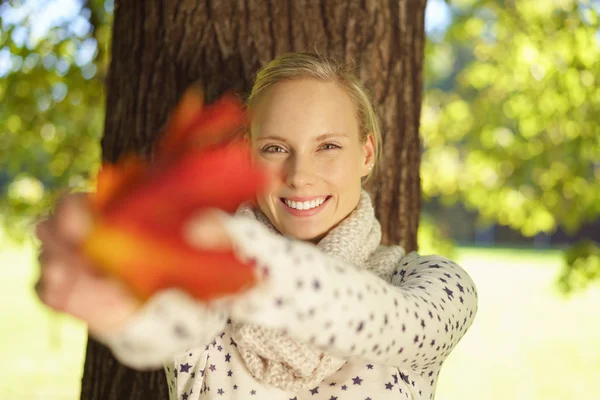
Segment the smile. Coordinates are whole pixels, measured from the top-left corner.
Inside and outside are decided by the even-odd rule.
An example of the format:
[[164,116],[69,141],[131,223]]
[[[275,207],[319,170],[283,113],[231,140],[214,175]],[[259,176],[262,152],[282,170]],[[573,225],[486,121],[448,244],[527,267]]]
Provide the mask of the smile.
[[289,212],[294,215],[301,216],[308,216],[313,215],[320,211],[332,196],[323,196],[321,197],[315,197],[310,199],[304,200],[296,199],[298,200],[293,200],[285,198],[281,198],[281,203],[285,206],[284,208]]

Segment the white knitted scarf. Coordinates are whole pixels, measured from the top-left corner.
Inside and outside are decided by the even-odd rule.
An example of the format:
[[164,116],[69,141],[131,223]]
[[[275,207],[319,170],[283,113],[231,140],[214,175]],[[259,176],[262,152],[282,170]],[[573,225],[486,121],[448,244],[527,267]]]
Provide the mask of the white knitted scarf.
[[[298,341],[279,330],[269,329],[256,325],[233,322],[233,335],[247,368],[258,381],[294,393],[314,388],[327,377],[341,368],[347,360],[333,356],[305,343]],[[381,236],[381,227],[375,216],[370,197],[366,191],[362,191],[358,206],[350,215],[334,228],[317,245],[323,252],[336,256],[358,266],[362,266],[389,282],[399,259],[405,254],[401,247],[392,247],[380,246]],[[265,215],[258,208],[247,205],[238,208],[237,214],[254,218],[265,225],[272,231],[278,233]]]

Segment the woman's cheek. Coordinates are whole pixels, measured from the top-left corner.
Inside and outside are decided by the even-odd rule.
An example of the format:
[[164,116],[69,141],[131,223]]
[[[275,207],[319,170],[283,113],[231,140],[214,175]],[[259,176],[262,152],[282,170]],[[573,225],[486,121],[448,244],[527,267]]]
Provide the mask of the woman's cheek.
[[320,175],[337,184],[347,180],[354,175],[352,164],[347,160],[342,157],[335,157],[337,158],[332,158],[321,164],[320,171]]

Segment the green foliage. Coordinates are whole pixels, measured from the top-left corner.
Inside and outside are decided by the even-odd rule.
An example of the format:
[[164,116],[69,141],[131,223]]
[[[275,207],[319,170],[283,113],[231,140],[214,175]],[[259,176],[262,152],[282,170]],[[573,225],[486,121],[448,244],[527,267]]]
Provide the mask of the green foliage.
[[[600,45],[598,12],[575,1],[547,2],[521,0],[512,7],[494,1],[458,2],[469,6],[456,11],[455,19],[442,42],[429,44],[428,79],[431,86],[426,93],[422,122],[422,132],[426,150],[423,159],[423,188],[428,197],[441,196],[448,202],[460,201],[477,210],[484,219],[510,226],[528,236],[543,232],[552,232],[558,225],[572,231],[600,215],[600,84]],[[449,90],[443,90],[447,79],[456,80]]]
[[[5,226],[13,237],[24,233],[23,226],[33,218],[45,212],[60,188],[67,186],[85,189],[100,160],[99,140],[102,132],[104,116],[104,93],[103,80],[107,72],[111,14],[111,3],[107,1],[66,2],[74,13],[67,18],[59,18],[55,2],[38,0],[11,1],[0,5],[1,30],[0,35],[0,156],[0,223]],[[56,14],[57,18],[49,17]]]
[[426,214],[423,214],[419,222],[418,238],[419,252],[422,255],[435,254],[443,256],[451,259],[455,259],[456,253],[455,243],[442,232],[439,227],[431,217]]
[[596,281],[600,280],[600,245],[591,241],[584,241],[573,246],[565,252],[565,264],[559,278],[559,286],[564,293],[570,293],[584,289],[588,286],[591,281]]
[[[461,201],[467,208],[477,211],[484,223],[501,223],[530,236],[543,232],[552,234],[559,226],[572,234],[584,223],[596,220],[600,215],[600,21],[599,16],[600,6],[597,2],[568,0],[556,1],[521,0],[517,1],[464,0],[451,2],[454,20],[444,36],[429,42],[426,71],[427,88],[423,108],[421,129],[425,147],[422,164],[424,198],[439,197],[446,205]],[[592,255],[571,265],[592,262]],[[565,284],[573,275],[563,277],[563,288],[572,287]]]

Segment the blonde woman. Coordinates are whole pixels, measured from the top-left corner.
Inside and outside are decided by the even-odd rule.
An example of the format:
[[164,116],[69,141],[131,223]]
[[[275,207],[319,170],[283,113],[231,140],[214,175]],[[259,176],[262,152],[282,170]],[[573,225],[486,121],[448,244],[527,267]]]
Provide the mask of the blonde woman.
[[401,247],[380,245],[381,231],[369,197],[361,186],[374,170],[381,150],[381,135],[371,101],[355,76],[332,59],[319,55],[298,53],[281,56],[268,64],[258,75],[247,104],[253,117],[248,132],[254,159],[277,172],[282,179],[255,200],[258,206],[243,205],[234,216],[212,213],[190,223],[186,235],[191,243],[202,248],[232,248],[240,258],[258,260],[259,285],[242,294],[210,303],[201,303],[176,290],[166,290],[142,305],[121,285],[95,274],[70,248],[85,233],[85,211],[76,197],[66,198],[53,218],[38,225],[38,235],[43,242],[42,273],[38,293],[47,305],[71,314],[87,322],[90,333],[106,344],[123,364],[138,369],[165,368],[172,399],[273,399],[280,400],[405,399],[432,399],[442,363],[473,322],[477,307],[477,293],[470,276],[456,264],[442,257],[406,254]]

